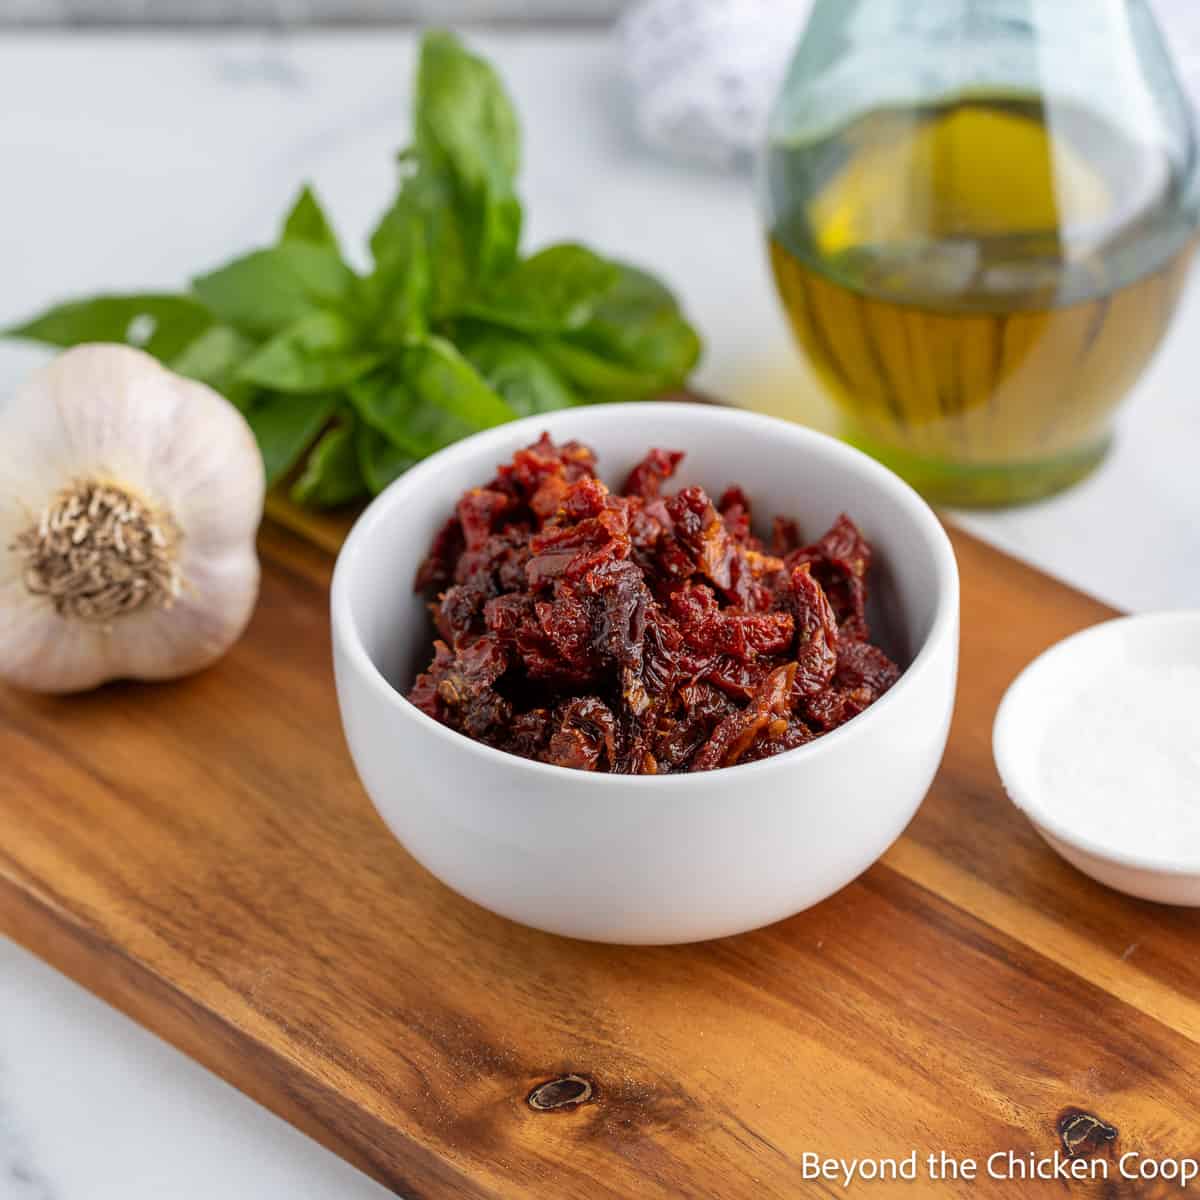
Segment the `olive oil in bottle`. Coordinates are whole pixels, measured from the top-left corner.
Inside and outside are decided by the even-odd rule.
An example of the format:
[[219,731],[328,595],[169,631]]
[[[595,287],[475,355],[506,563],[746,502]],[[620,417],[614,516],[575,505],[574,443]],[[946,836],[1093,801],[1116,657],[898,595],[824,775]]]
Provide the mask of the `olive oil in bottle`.
[[1183,172],[1159,147],[1135,143],[1090,111],[1018,95],[966,95],[946,104],[870,111],[822,139],[770,145],[766,172],[772,221],[770,252],[777,284],[797,337],[845,420],[847,436],[906,476],[935,500],[965,504],[1007,503],[1053,492],[1091,471],[1108,447],[1111,413],[1146,366],[1169,324],[1190,260],[1194,216]]

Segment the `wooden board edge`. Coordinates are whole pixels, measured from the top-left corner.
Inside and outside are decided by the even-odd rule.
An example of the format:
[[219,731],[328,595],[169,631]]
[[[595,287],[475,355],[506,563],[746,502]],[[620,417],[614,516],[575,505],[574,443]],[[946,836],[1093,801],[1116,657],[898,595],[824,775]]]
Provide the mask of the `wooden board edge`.
[[[295,1086],[296,1069],[277,1050],[197,1001],[70,915],[67,908],[42,891],[36,898],[31,887],[23,886],[9,863],[0,858],[0,909],[5,933],[35,956],[329,1150],[405,1200],[428,1200],[449,1195],[471,1200],[499,1200],[495,1194],[404,1133],[369,1112],[305,1069],[305,1088]],[[254,1071],[245,1070],[248,1060],[258,1063]]]
[[327,512],[311,512],[298,506],[282,493],[273,491],[267,495],[262,530],[273,528],[284,530],[308,542],[335,558],[351,526],[362,510],[361,506]]

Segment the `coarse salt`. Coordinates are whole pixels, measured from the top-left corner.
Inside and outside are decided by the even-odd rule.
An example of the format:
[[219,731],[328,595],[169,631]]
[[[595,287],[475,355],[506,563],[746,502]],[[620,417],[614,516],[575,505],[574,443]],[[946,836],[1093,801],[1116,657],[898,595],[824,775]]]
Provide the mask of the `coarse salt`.
[[1111,852],[1159,861],[1200,860],[1200,666],[1187,664],[1143,664],[1124,662],[1116,672],[1104,672],[1064,699],[1056,715],[1048,722],[1037,759],[1038,779],[1045,807],[1065,828]]

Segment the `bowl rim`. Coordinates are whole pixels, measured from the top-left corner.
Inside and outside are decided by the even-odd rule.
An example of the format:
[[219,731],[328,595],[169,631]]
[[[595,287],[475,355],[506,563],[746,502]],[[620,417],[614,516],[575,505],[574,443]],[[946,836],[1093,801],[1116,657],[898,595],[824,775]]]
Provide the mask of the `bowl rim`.
[[[598,405],[531,416],[474,434],[433,454],[406,472],[379,494],[357,518],[338,555],[331,585],[331,617],[334,639],[350,665],[389,706],[446,741],[449,750],[477,755],[486,763],[566,781],[595,783],[599,787],[679,788],[708,776],[728,777],[731,784],[833,753],[850,739],[866,736],[881,712],[895,708],[929,670],[939,647],[952,635],[957,642],[959,581],[956,557],[944,526],[924,499],[900,477],[868,455],[824,433],[777,418],[728,406],[672,401],[641,401]],[[910,665],[887,693],[845,724],[801,746],[764,759],[700,773],[640,775],[587,772],[525,758],[478,742],[425,714],[387,680],[365,648],[352,611],[350,581],[357,557],[369,546],[374,531],[411,490],[420,488],[447,466],[463,458],[486,454],[513,440],[534,442],[548,427],[553,437],[578,436],[568,429],[572,414],[586,412],[590,418],[620,422],[646,413],[649,408],[681,419],[757,429],[767,445],[784,437],[838,461],[852,474],[869,479],[905,512],[930,549],[935,563],[936,604],[931,627]],[[681,426],[680,444],[687,440],[686,426]]]
[[1070,826],[1047,809],[1045,799],[1029,782],[1028,775],[1032,755],[1028,747],[1023,748],[1019,737],[1020,711],[1025,694],[1036,685],[1040,674],[1081,651],[1080,646],[1145,628],[1184,625],[1200,628],[1200,609],[1179,609],[1118,616],[1093,624],[1053,644],[1026,665],[1007,687],[993,721],[992,744],[993,758],[1007,798],[1040,831],[1096,859],[1130,869],[1161,876],[1178,877],[1200,877],[1200,856],[1168,858],[1115,849]]

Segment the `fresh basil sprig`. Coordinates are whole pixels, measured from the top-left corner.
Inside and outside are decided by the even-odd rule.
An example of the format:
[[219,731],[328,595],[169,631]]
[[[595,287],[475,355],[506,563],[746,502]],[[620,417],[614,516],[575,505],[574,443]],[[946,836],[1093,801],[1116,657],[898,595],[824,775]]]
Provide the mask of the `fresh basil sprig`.
[[272,484],[292,475],[291,497],[311,507],[334,506],[380,490],[417,460],[470,433],[522,416],[603,400],[643,398],[680,385],[699,358],[700,342],[670,292],[652,277],[571,242],[521,257],[522,210],[515,191],[520,138],[515,112],[494,70],[449,34],[434,32],[422,40],[416,87],[412,146],[402,153],[400,191],[370,237],[371,270],[352,271],[314,193],[306,186],[285,219],[277,242],[194,279],[186,295],[104,296],[60,305],[4,333],[61,346],[96,341],[123,341],[140,346],[180,373],[213,385],[244,412],[257,437]]

